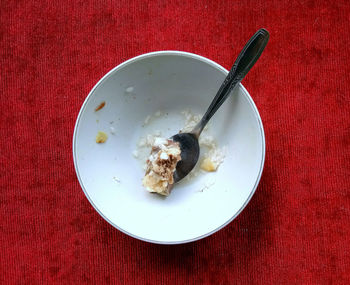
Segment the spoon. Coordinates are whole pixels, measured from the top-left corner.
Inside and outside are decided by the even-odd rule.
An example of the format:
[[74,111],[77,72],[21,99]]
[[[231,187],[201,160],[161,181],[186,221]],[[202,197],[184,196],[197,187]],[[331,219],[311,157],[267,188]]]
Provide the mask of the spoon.
[[262,53],[269,39],[269,32],[264,29],[259,29],[247,43],[242,50],[224,81],[200,122],[196,125],[192,131],[188,133],[179,133],[171,137],[172,140],[179,143],[181,151],[181,160],[177,163],[175,172],[173,173],[174,183],[178,182],[190,173],[198,161],[200,150],[198,139],[203,129],[214,114],[228,97],[233,89],[238,85],[248,72],[251,69]]

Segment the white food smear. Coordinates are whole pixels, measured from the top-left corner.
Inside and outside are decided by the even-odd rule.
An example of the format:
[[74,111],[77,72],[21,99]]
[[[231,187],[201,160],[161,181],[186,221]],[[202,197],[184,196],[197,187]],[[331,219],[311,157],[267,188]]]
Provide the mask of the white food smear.
[[158,118],[162,116],[164,114],[159,110],[152,115],[148,115],[145,119],[143,125],[142,125],[143,127],[149,124],[153,118]]
[[[214,137],[208,134],[208,124],[204,129],[199,139],[199,145],[201,149],[201,153],[197,164],[193,170],[186,176],[185,180],[190,180],[195,177],[202,173],[216,171],[220,165],[224,160],[226,152],[226,147],[220,148],[218,147]],[[151,149],[155,142],[157,138],[161,137],[161,131],[157,130],[153,132],[153,133],[139,139],[139,141],[137,145],[137,149],[132,152],[133,156],[141,160],[143,156],[139,154],[144,153],[149,154]],[[184,126],[181,130],[181,132],[190,132],[196,125],[200,120],[201,116],[197,114],[193,114],[192,110],[185,110],[180,113],[184,119]],[[147,125],[156,118],[161,118],[164,113],[159,110],[152,115],[150,115],[145,118],[143,126]],[[146,163],[147,162],[143,161],[143,169],[146,170]]]
[[139,154],[138,150],[134,150],[132,153],[135,158],[138,158]]
[[215,183],[215,181],[208,181],[210,182],[206,182],[204,185],[198,192],[203,192],[211,188]]
[[112,125],[110,128],[110,131],[113,136],[115,133],[115,129]]
[[147,126],[150,121],[151,117],[151,116],[150,115],[146,117],[144,121],[144,125],[143,123],[144,127],[146,124]]
[[128,95],[132,94],[134,91],[134,87],[132,86],[130,86],[125,89],[125,94]]
[[[197,114],[193,114],[191,110],[185,110],[181,112],[185,120],[184,126],[181,131],[184,132],[191,132],[196,125],[198,124],[201,119],[201,116]],[[203,133],[205,137],[206,136],[205,132],[208,128],[208,124],[204,129],[202,134],[199,139],[199,141],[201,141],[203,137]]]
[[153,115],[156,117],[160,117],[162,114],[163,113],[159,110]]

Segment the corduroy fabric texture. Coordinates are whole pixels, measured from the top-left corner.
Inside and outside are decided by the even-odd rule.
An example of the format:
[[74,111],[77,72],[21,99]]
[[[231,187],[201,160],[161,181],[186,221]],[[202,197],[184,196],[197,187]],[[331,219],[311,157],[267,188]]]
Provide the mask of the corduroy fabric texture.
[[[282,1],[69,1],[2,1],[0,5],[0,107],[0,163],[1,167],[0,182],[0,283],[5,284],[321,284],[350,284],[350,85],[350,1],[320,1],[316,0]],[[146,52],[162,50],[181,50],[204,55],[229,69],[248,38],[262,26],[270,31],[270,41],[260,60],[243,82],[257,105],[264,124],[267,145],[265,167],[259,187],[248,206],[233,222],[217,233],[200,241],[183,245],[165,246],[150,244],[128,237],[105,222],[91,206],[80,188],[73,166],[71,143],[75,120],[82,104],[91,88],[106,72],[127,59]]]

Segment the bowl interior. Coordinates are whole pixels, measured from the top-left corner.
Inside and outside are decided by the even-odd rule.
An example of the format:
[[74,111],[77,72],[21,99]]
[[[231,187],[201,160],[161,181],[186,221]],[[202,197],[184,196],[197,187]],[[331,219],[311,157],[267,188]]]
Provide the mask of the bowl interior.
[[[128,61],[108,73],[93,89],[84,103],[77,120],[73,143],[73,155],[78,178],[85,193],[91,203],[106,220],[122,231],[137,238],[159,243],[179,243],[197,239],[216,231],[233,219],[244,207],[254,192],[261,175],[265,150],[263,128],[256,108],[247,91],[241,86],[236,89],[211,120],[208,131],[214,136],[219,147],[227,147],[225,160],[216,172],[202,174],[189,181],[178,183],[168,198],[148,193],[142,186],[141,181],[144,174],[140,161],[133,157],[132,152],[136,149],[140,137],[157,130],[162,130],[162,136],[169,137],[179,131],[183,126],[182,110],[191,109],[194,113],[203,114],[211,101],[227,73],[225,69],[207,59],[191,54],[176,52],[159,52],[141,56]],[[98,130],[108,133],[108,140],[102,144],[96,144],[95,139]],[[143,127],[145,118],[159,110],[165,115],[152,121]],[[105,107],[96,113],[95,108],[103,101],[107,102]],[[111,134],[111,126],[114,130],[115,134]]]

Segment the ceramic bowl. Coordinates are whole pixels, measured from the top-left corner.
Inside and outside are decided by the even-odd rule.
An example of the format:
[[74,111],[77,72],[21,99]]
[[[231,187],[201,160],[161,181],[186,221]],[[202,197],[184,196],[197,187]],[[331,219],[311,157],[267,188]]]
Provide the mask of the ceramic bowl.
[[[161,51],[140,55],[119,65],[106,74],[92,89],[82,106],[76,122],[73,140],[73,155],[76,172],[81,186],[87,198],[99,214],[115,228],[135,238],[145,241],[163,244],[175,244],[193,241],[206,237],[221,229],[237,217],[247,204],[256,190],[262,173],[265,156],[265,143],[263,127],[258,111],[251,97],[243,85],[237,86],[228,99],[211,119],[208,131],[215,139],[219,148],[226,148],[226,157],[216,172],[202,173],[192,179],[183,181],[175,186],[170,196],[164,197],[147,192],[141,184],[144,173],[140,159],[133,156],[141,137],[156,131],[161,131],[163,137],[169,137],[176,133],[183,127],[184,121],[181,111],[190,110],[195,114],[204,114],[215,94],[228,72],[225,68],[214,62],[201,56],[189,53],[176,51]],[[96,143],[95,138],[99,131],[105,132],[109,139],[104,143]],[[94,111],[103,101],[106,105],[100,110]],[[145,119],[151,115],[150,121],[145,123]],[[162,115],[156,114],[160,110]]]

